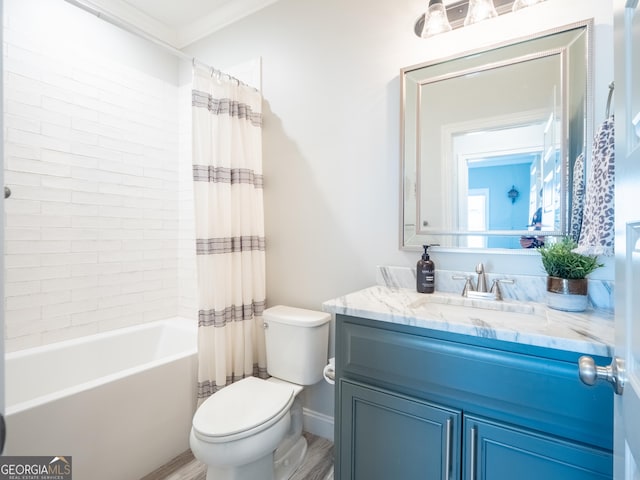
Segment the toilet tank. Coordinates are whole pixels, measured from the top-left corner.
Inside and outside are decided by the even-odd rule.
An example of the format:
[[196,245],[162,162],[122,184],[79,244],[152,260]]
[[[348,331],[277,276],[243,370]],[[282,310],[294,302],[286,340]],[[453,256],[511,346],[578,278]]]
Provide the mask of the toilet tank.
[[301,385],[312,385],[323,379],[322,372],[327,362],[328,352],[329,328],[331,315],[327,313],[316,311],[280,305],[269,308],[264,311],[263,316],[265,327],[265,335],[268,373],[277,378]]

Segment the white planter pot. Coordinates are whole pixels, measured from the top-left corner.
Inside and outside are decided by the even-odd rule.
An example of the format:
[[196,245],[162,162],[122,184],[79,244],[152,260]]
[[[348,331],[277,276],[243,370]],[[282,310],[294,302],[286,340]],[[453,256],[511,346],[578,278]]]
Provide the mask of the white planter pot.
[[587,289],[588,283],[587,279],[579,279],[575,280],[563,279],[556,277],[547,277],[547,303],[549,307],[558,310],[572,312],[580,312],[586,310],[588,306],[588,300]]

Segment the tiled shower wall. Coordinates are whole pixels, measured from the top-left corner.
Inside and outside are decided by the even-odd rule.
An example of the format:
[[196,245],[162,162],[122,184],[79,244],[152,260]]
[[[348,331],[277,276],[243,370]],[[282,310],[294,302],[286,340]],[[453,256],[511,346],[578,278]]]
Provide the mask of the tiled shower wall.
[[[7,352],[18,349],[192,312],[193,296],[186,288],[195,283],[190,258],[184,263],[179,251],[188,252],[192,214],[189,202],[188,166],[180,170],[179,160],[190,164],[188,147],[180,147],[180,139],[188,141],[188,125],[179,126],[189,112],[179,105],[179,85],[139,68],[102,56],[84,45],[82,34],[68,36],[59,33],[81,22],[95,23],[96,30],[113,27],[60,1],[63,18],[49,33],[33,25],[28,15],[5,13],[4,49],[5,89],[5,182],[13,192],[5,204],[5,335]],[[185,285],[186,301],[181,301],[179,284]],[[128,38],[120,48],[135,48]],[[181,208],[186,214],[181,222]]]
[[195,319],[197,318],[197,288],[196,265],[195,232],[195,220],[192,163],[192,131],[191,116],[192,76],[190,65],[183,65],[181,71],[181,79],[178,91],[179,105],[179,156],[178,169],[179,203],[178,279],[179,311],[179,316]]

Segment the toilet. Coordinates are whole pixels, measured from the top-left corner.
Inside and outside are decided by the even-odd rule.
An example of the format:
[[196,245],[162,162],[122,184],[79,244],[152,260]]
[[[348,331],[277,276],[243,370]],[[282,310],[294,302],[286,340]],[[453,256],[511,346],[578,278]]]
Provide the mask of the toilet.
[[193,418],[190,439],[191,450],[196,458],[207,465],[207,480],[287,480],[303,462],[307,447],[306,441],[302,434],[302,405],[298,397],[304,386],[314,384],[323,379],[323,369],[327,361],[330,314],[326,313],[281,305],[266,309],[263,314],[268,372],[272,377],[266,380],[253,377],[247,377],[220,390],[207,399],[197,410]]

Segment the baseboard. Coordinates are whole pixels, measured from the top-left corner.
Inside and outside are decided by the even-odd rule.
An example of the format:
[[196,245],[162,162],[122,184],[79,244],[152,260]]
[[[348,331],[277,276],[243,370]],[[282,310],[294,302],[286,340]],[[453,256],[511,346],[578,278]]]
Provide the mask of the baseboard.
[[303,425],[304,431],[334,441],[334,418],[330,416],[305,408],[303,408]]

